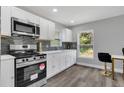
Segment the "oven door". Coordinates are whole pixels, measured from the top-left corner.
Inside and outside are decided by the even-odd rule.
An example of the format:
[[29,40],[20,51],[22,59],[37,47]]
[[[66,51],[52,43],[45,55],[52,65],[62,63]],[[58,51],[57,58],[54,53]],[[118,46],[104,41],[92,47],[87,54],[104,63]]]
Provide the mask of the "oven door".
[[40,63],[34,64],[29,66],[18,68],[16,69],[15,82],[16,87],[24,87],[32,84],[33,83],[38,81],[46,77],[46,62],[42,62]]
[[24,35],[33,36],[35,35],[35,25],[33,23],[24,21],[25,20],[21,20],[14,18],[12,18],[12,34]]

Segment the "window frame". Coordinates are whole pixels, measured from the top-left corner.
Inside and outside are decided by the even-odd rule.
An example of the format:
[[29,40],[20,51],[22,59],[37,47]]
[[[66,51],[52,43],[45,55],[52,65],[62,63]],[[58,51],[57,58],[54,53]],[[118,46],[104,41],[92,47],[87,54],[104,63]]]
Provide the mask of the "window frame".
[[[80,31],[77,35],[77,54],[78,58],[83,58],[90,59],[94,59],[94,53],[95,55],[94,50],[94,30],[92,29],[88,30],[84,30]],[[93,37],[92,35],[93,39],[92,37],[92,44],[88,44],[91,45],[93,46],[93,57],[81,57],[80,54],[80,45],[81,47],[80,42],[80,34],[82,33],[92,33]]]

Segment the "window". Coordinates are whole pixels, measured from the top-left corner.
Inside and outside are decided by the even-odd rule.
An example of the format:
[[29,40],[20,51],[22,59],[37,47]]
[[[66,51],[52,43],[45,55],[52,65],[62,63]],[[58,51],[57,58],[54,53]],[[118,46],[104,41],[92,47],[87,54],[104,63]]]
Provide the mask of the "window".
[[60,44],[60,40],[58,39],[54,39],[56,40],[51,40],[50,42],[50,46],[53,47],[60,47],[61,45]]
[[93,31],[84,31],[86,32],[81,32],[78,37],[78,51],[79,49],[78,53],[79,57],[92,58],[93,58],[94,54],[93,56],[94,52],[93,54]]

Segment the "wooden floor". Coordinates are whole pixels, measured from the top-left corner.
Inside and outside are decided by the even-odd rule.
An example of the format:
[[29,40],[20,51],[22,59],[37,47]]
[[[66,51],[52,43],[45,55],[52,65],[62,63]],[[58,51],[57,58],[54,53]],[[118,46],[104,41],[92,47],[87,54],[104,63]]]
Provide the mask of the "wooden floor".
[[101,75],[101,70],[94,68],[87,67],[75,65],[73,66],[57,75],[49,79],[47,85],[46,83],[45,87],[124,87],[124,81],[121,74],[117,73],[115,74],[115,78],[117,79],[113,80],[112,81],[111,77],[106,77]]

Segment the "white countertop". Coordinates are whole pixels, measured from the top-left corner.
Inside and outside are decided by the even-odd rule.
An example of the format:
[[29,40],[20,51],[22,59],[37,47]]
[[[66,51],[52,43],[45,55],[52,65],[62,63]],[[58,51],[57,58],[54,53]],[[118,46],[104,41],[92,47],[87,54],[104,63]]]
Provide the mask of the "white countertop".
[[9,55],[1,55],[1,60],[13,59],[16,57]]
[[46,51],[38,52],[42,54],[43,53],[48,54],[53,53],[57,53],[67,51],[77,50],[75,49],[67,49],[63,50],[56,50]]

